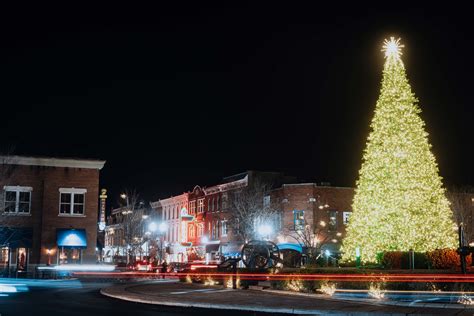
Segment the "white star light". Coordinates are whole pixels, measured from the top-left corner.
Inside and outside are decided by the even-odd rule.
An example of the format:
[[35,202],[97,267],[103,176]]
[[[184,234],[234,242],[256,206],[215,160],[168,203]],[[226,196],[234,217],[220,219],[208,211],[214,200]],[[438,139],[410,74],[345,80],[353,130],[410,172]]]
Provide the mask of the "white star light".
[[402,54],[401,50],[404,46],[404,45],[400,43],[400,38],[396,39],[396,41],[394,37],[390,37],[390,40],[384,39],[384,44],[382,48],[382,52],[385,52],[385,56],[386,58],[390,57],[394,57],[398,60]]

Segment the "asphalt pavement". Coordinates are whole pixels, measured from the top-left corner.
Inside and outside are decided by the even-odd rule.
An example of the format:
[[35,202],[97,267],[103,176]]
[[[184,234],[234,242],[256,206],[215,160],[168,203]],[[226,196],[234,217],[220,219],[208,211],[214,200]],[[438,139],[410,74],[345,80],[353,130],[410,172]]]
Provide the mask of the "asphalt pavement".
[[243,315],[243,311],[259,311],[274,314],[280,313],[293,314],[340,315],[473,315],[474,311],[472,307],[462,305],[457,308],[443,308],[444,304],[438,308],[426,307],[430,304],[420,304],[413,306],[407,306],[407,304],[389,305],[382,303],[368,302],[360,299],[352,300],[346,300],[336,299],[320,294],[297,295],[288,292],[260,290],[237,290],[227,289],[220,286],[214,286],[174,282],[170,283],[163,283],[150,281],[137,284],[124,284],[106,288],[101,291],[104,295],[127,301],[146,303],[151,305],[208,308],[219,310],[239,310]]
[[[45,315],[52,316],[87,316],[110,315],[117,316],[128,315],[152,316],[202,315],[223,315],[227,316],[242,315],[268,315],[263,313],[244,313],[236,311],[224,311],[177,307],[171,307],[143,304],[119,300],[100,295],[100,289],[118,284],[109,282],[81,282],[77,280],[65,281],[29,281],[21,279],[6,279],[16,285],[19,292],[15,293],[0,293],[0,316],[16,316],[20,315],[29,316]],[[0,284],[5,284],[4,279],[0,279]],[[138,284],[129,281],[129,285]]]

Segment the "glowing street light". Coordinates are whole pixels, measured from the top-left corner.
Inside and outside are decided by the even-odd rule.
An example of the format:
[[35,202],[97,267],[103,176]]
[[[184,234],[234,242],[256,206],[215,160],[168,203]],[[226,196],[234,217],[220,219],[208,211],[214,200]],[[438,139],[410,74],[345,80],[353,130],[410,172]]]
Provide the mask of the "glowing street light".
[[273,230],[273,229],[270,225],[266,224],[263,224],[259,226],[257,231],[259,232],[257,233],[263,237],[267,237],[272,234]]
[[151,222],[149,225],[149,227],[148,227],[151,232],[156,232],[154,231],[158,230],[159,227],[158,226],[155,222]]
[[124,193],[120,194],[120,196],[122,199],[126,199],[127,197],[128,196]]
[[158,229],[160,233],[164,233],[168,230],[168,226],[167,223],[163,222],[158,225]]

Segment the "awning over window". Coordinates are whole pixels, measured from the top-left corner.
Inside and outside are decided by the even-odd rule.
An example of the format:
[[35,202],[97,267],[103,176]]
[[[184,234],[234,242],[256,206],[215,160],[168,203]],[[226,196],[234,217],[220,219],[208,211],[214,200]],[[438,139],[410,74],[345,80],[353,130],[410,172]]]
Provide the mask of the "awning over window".
[[242,243],[230,243],[222,245],[221,251],[222,253],[221,254],[225,257],[240,257],[241,252],[243,245]]
[[32,228],[16,227],[0,227],[0,246],[4,247],[17,248],[32,248],[32,240],[33,230]]
[[58,247],[71,248],[87,248],[87,242],[86,233],[85,229],[57,229],[57,243]]
[[303,251],[302,246],[298,244],[290,243],[281,243],[277,245],[280,251],[283,250],[291,250],[296,251],[300,253],[304,252]]

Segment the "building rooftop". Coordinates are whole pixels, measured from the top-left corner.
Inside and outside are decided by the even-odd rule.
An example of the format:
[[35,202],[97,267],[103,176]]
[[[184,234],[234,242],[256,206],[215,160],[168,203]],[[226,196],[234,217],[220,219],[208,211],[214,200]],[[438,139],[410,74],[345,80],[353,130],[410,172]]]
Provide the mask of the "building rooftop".
[[106,161],[104,160],[89,159],[75,158],[66,158],[46,157],[24,156],[11,155],[7,156],[3,155],[0,155],[0,164],[13,165],[45,166],[50,167],[80,168],[89,169],[102,169]]

